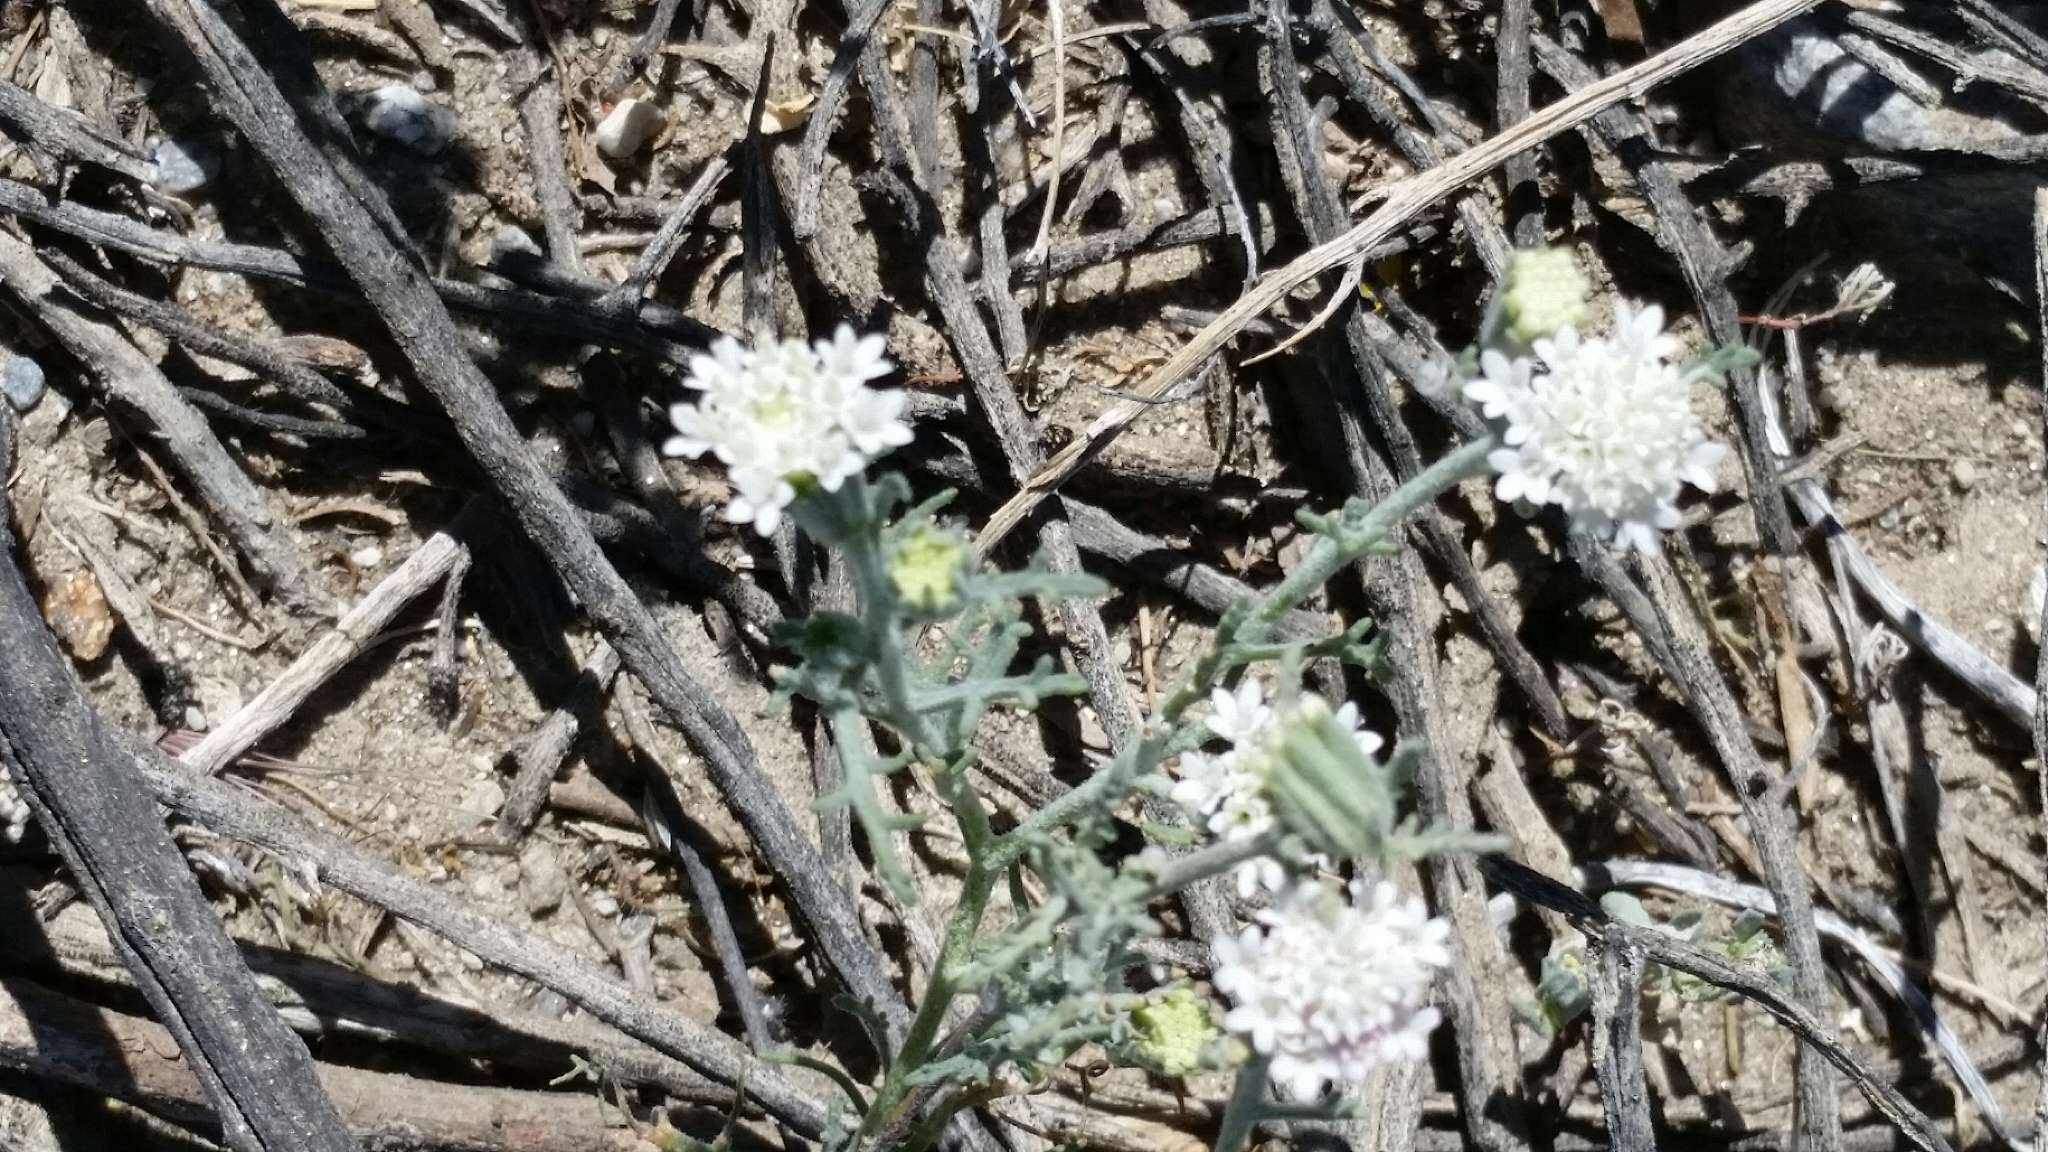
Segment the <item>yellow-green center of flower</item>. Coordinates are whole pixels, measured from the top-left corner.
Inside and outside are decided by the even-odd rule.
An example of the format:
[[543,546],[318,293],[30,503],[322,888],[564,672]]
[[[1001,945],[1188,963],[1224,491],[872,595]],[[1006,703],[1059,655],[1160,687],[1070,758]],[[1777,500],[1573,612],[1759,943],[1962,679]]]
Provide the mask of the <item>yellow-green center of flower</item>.
[[966,558],[965,548],[958,539],[945,532],[926,526],[916,530],[900,542],[891,557],[889,575],[897,594],[905,602],[916,607],[935,609],[951,601],[956,594],[958,579]]
[[780,431],[789,428],[794,422],[797,412],[797,405],[786,392],[774,392],[752,405],[752,415],[756,423],[765,429]]
[[1587,318],[1592,285],[1569,248],[1553,247],[1515,252],[1509,259],[1503,303],[1509,332],[1524,343],[1553,336],[1560,328],[1581,326]]
[[1171,1076],[1187,1075],[1201,1067],[1203,1051],[1221,1035],[1214,1023],[1210,1004],[1190,990],[1182,987],[1162,998],[1133,1010],[1132,1018],[1138,1029],[1137,1048],[1140,1055],[1160,1073]]

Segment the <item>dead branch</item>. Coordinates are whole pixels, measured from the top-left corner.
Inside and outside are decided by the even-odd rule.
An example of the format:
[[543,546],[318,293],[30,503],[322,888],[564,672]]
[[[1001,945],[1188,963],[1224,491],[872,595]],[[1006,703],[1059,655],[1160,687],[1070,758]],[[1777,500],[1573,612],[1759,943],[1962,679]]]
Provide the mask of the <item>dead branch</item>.
[[[115,738],[88,704],[44,625],[37,602],[12,557],[16,542],[7,517],[0,520],[0,689],[0,754],[43,829],[68,866],[71,876],[102,919],[143,995],[171,1033],[223,1126],[227,1143],[243,1152],[346,1152],[354,1146],[317,1080],[305,1048],[272,1013],[162,824],[134,765],[115,754]],[[12,411],[0,407],[0,476],[12,472]]]
[[255,697],[179,757],[181,762],[196,771],[215,774],[290,719],[302,704],[331,677],[362,653],[409,603],[446,579],[467,554],[463,544],[453,535],[437,532],[390,574]]
[[801,1135],[813,1138],[822,1130],[824,1110],[816,1095],[772,1069],[753,1065],[743,1045],[674,1011],[651,1003],[573,951],[471,910],[457,900],[311,827],[287,812],[211,778],[196,775],[153,750],[132,742],[124,753],[139,765],[159,803],[214,832],[316,868],[321,881],[444,937],[488,962],[557,992],[604,1021],[721,1084],[733,1087],[744,1074],[749,1097]]
[[291,606],[310,606],[311,598],[304,566],[265,497],[211,431],[203,417],[184,399],[148,358],[111,325],[78,311],[63,299],[57,275],[25,243],[11,235],[0,235],[0,276],[12,297],[34,316],[97,381],[115,403],[136,412],[260,578]]
[[[575,1095],[449,1084],[323,1063],[316,1070],[349,1132],[366,1147],[444,1152],[625,1152],[641,1146],[636,1134],[609,1121],[616,1113],[592,1093]],[[210,1132],[215,1127],[202,1084],[161,1026],[17,980],[0,981],[0,1066],[130,1103],[176,1122]]]

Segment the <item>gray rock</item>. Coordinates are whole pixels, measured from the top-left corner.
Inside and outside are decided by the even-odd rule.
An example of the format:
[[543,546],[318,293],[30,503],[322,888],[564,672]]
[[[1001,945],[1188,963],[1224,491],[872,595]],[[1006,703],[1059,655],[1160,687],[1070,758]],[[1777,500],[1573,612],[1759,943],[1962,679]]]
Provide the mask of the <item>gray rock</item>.
[[27,356],[16,354],[8,357],[4,366],[0,366],[0,388],[10,405],[19,413],[27,413],[36,407],[46,392],[45,372],[37,361]]
[[407,84],[390,84],[371,91],[364,101],[362,117],[365,127],[373,133],[393,141],[423,155],[435,155],[446,149],[453,137],[456,125],[454,115]]
[[526,910],[532,916],[542,916],[558,908],[568,892],[568,879],[550,846],[535,841],[528,846],[519,859],[521,892]]
[[205,187],[218,173],[221,159],[211,147],[196,141],[164,140],[157,145],[151,156],[155,171],[154,183],[160,190],[173,195],[185,195]]

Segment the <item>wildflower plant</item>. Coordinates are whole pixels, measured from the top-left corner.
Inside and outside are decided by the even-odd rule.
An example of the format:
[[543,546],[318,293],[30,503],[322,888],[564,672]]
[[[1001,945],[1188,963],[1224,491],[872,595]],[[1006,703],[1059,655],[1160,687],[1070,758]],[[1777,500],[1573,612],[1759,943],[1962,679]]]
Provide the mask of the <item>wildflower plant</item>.
[[[788,519],[849,575],[855,606],[791,623],[780,638],[794,663],[779,675],[779,691],[813,701],[830,726],[844,780],[820,805],[846,807],[863,830],[876,876],[902,906],[921,898],[895,840],[922,822],[883,803],[889,776],[915,769],[932,782],[967,856],[937,957],[909,1021],[894,1025],[860,1004],[882,1060],[875,1084],[829,1069],[844,1091],[826,1132],[831,1149],[929,1148],[958,1111],[1031,1086],[1084,1047],[1164,1077],[1235,1067],[1237,1082],[1217,1146],[1237,1152],[1262,1117],[1338,1113],[1345,1091],[1382,1064],[1420,1059],[1436,1022],[1433,981],[1451,962],[1449,928],[1394,882],[1429,854],[1492,849],[1492,839],[1419,824],[1403,810],[1408,773],[1426,751],[1371,732],[1357,706],[1303,690],[1300,669],[1329,660],[1378,676],[1378,644],[1367,621],[1315,641],[1276,641],[1277,624],[1358,559],[1393,549],[1402,519],[1466,479],[1501,468],[1504,494],[1556,504],[1641,546],[1638,529],[1668,528],[1677,479],[1703,479],[1710,461],[1681,395],[1697,373],[1667,367],[1673,350],[1652,310],[1634,314],[1617,338],[1580,338],[1570,326],[1531,338],[1528,324],[1581,322],[1583,308],[1544,298],[1575,270],[1547,257],[1494,310],[1488,347],[1468,358],[1465,388],[1499,428],[1495,436],[1458,447],[1381,501],[1299,516],[1314,544],[1271,591],[1232,607],[1132,736],[1086,779],[1012,825],[1000,828],[972,781],[978,735],[989,715],[1084,692],[1086,683],[1042,655],[1026,663],[1025,605],[1103,593],[1092,577],[982,567],[942,496],[916,504],[904,479],[869,467],[911,437],[903,394],[876,386],[892,371],[882,341],[841,328],[829,341],[718,345],[692,362],[669,453],[721,461],[733,485],[724,518],[769,536]],[[1166,898],[1210,878],[1231,878],[1257,908],[1250,922],[1212,942],[1213,974],[1206,985],[1147,959]],[[1117,816],[1147,797],[1170,799],[1188,814],[1193,833],[1143,824],[1157,842],[1133,852]],[[1604,413],[1605,402],[1663,403],[1670,428],[1621,454],[1615,435],[1640,435],[1643,416]]]

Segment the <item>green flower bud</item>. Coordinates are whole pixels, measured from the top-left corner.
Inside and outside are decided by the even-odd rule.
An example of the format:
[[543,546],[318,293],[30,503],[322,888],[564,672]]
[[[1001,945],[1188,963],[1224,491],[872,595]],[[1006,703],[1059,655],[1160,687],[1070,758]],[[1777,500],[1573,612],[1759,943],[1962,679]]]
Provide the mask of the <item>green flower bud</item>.
[[1170,1076],[1184,1076],[1202,1067],[1204,1053],[1221,1035],[1208,1002],[1187,988],[1177,988],[1162,998],[1140,1006],[1131,1013],[1136,1026],[1135,1049],[1139,1058],[1159,1073]]
[[1578,327],[1586,321],[1592,286],[1572,252],[1568,248],[1554,247],[1514,252],[1509,261],[1503,303],[1508,334],[1524,344],[1552,336],[1563,327]]
[[1280,825],[1315,852],[1342,858],[1380,856],[1395,825],[1387,770],[1373,758],[1383,741],[1359,726],[1356,709],[1349,704],[1334,712],[1321,698],[1304,692],[1294,709],[1281,717],[1271,739],[1266,762],[1265,790]]
[[897,594],[907,605],[927,611],[935,611],[951,603],[957,595],[959,580],[966,566],[968,555],[965,544],[954,535],[924,524],[897,542],[889,561],[888,574]]

